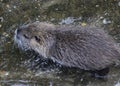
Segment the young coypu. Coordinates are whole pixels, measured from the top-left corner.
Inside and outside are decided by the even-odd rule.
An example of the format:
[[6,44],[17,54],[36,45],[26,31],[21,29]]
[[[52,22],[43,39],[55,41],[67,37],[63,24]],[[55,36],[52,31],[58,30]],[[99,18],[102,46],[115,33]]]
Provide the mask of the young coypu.
[[95,71],[99,75],[105,75],[109,71],[108,67],[116,62],[120,59],[120,51],[117,46],[116,44],[108,34],[104,32],[104,30],[91,27],[72,26],[59,25],[55,25],[43,22],[34,22],[36,23],[29,24],[18,28],[15,32],[15,41],[18,45],[18,46],[24,50],[33,50],[37,52],[41,55],[46,58],[49,58],[63,65],[70,67],[74,67],[79,68],[85,70]]

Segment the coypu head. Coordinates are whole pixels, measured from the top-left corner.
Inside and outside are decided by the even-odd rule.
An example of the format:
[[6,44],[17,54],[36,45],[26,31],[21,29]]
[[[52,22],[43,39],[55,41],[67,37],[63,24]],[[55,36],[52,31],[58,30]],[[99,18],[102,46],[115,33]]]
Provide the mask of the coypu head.
[[[54,38],[50,36],[53,36],[47,32],[47,29],[50,28],[54,28],[54,25],[46,23],[35,22],[35,23],[30,24],[22,26],[16,29],[14,38],[15,42],[16,43],[17,43],[19,48],[21,48],[21,49],[26,51],[29,50],[34,50],[39,53],[39,54],[44,56],[45,57],[49,56],[47,55],[48,53],[48,47],[50,47],[52,45],[53,41],[54,40],[50,38]],[[49,41],[49,45],[48,43],[47,41]]]

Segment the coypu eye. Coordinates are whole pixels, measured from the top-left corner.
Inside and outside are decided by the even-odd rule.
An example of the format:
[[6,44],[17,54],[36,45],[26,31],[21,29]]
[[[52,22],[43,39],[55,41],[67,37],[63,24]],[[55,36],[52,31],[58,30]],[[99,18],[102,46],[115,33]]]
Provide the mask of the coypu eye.
[[29,38],[25,33],[23,36],[28,39],[29,39]]
[[40,42],[40,38],[36,36],[34,36],[35,40],[38,42]]

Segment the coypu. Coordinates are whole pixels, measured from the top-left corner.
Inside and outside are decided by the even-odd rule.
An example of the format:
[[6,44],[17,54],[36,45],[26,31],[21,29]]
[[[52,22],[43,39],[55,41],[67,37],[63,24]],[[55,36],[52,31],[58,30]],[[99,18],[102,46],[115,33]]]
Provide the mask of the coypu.
[[29,24],[19,27],[15,32],[15,41],[18,45],[21,48],[26,51],[27,50],[33,50],[38,53],[45,58],[49,58],[56,62],[61,63],[59,64],[64,65],[70,67],[74,67],[82,69],[88,71],[93,71],[100,76],[105,75],[109,72],[109,66],[116,63],[120,58],[120,50],[119,50],[117,45],[113,39],[102,29],[100,29],[93,27],[88,26],[84,27],[82,27],[78,25],[77,26],[71,25],[55,25],[43,22],[35,22],[30,24]]

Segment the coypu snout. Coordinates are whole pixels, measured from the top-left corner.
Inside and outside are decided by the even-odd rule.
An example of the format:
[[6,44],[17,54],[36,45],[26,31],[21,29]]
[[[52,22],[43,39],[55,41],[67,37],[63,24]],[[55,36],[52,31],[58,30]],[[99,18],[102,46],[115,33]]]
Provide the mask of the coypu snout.
[[14,37],[15,43],[17,43],[19,48],[21,48],[21,49],[26,51],[26,50],[30,49],[30,45],[29,47],[28,45],[31,39],[31,36],[27,34],[29,34],[30,33],[25,33],[27,32],[22,29],[26,29],[26,28],[22,26],[23,27],[18,27],[15,31],[15,33]]

